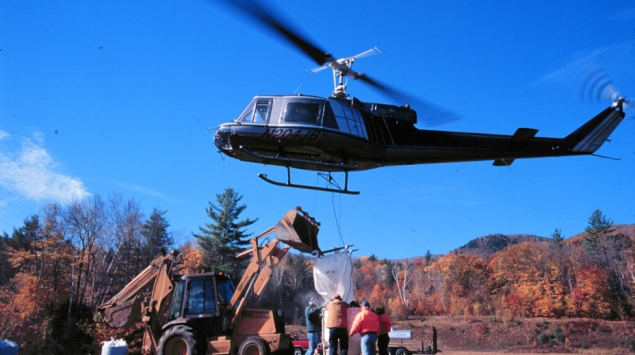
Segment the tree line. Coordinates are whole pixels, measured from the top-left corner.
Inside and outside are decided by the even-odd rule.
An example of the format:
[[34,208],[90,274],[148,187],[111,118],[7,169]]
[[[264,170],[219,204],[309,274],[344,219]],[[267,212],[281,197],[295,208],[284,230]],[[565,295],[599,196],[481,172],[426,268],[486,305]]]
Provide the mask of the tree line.
[[[95,195],[86,199],[65,204],[49,204],[38,214],[26,218],[22,226],[0,236],[0,320],[0,339],[10,339],[21,343],[23,354],[98,353],[98,343],[111,337],[134,337],[135,330],[109,329],[95,312],[98,306],[116,294],[157,256],[161,249],[176,247],[167,212],[154,208],[147,219],[138,202],[115,195],[106,198]],[[355,298],[367,299],[373,304],[384,304],[392,317],[435,315],[469,315],[579,317],[630,319],[632,313],[635,260],[630,236],[616,233],[612,221],[596,210],[590,218],[584,237],[565,239],[557,229],[548,241],[522,243],[509,246],[485,258],[465,253],[453,252],[441,257],[433,257],[428,251],[422,259],[391,261],[374,256],[354,258]],[[240,277],[247,264],[233,257],[248,246],[251,235],[246,229],[258,220],[242,217],[248,207],[241,203],[242,196],[228,187],[205,209],[208,218],[185,244],[178,246],[185,259],[179,272],[224,271]],[[268,288],[258,303],[282,307],[288,323],[303,324],[303,308],[309,297],[318,297],[313,288],[312,257],[290,253],[275,270]]]
[[[356,260],[355,282],[356,294],[375,303],[385,303],[393,315],[401,316],[446,315],[513,317],[583,317],[616,320],[631,320],[633,316],[635,272],[635,251],[633,247],[633,235],[617,232],[613,222],[598,209],[590,216],[584,233],[579,237],[566,239],[557,228],[549,238],[508,245],[485,258],[466,253],[453,252],[437,258],[432,257],[429,252],[422,259],[397,261],[379,260],[374,255]],[[502,235],[493,235],[495,241],[500,244]]]

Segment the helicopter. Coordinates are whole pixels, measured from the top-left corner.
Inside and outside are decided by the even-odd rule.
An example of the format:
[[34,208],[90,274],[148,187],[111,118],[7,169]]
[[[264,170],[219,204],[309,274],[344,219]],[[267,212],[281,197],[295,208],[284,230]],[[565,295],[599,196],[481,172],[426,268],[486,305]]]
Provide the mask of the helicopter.
[[[319,66],[309,72],[315,73],[331,67],[334,80],[334,89],[330,97],[324,97],[299,94],[256,96],[236,120],[219,125],[213,141],[221,153],[241,161],[281,166],[287,168],[287,182],[275,181],[262,174],[257,175],[263,180],[274,185],[348,194],[360,194],[348,189],[348,173],[390,166],[480,161],[493,161],[493,166],[510,166],[516,159],[527,158],[593,155],[625,117],[624,106],[628,101],[616,92],[608,79],[600,72],[591,74],[584,83],[585,90],[595,96],[611,98],[611,105],[563,138],[536,137],[537,129],[519,128],[511,135],[490,134],[422,129],[415,127],[419,117],[431,126],[456,120],[457,116],[415,97],[405,94],[362,73],[353,70],[353,65],[357,59],[381,53],[377,47],[354,56],[337,59],[307,40],[255,0],[220,0],[256,20],[288,41],[307,55]],[[343,189],[336,184],[334,188],[291,183],[291,168],[316,171],[331,182],[331,173],[342,172],[346,175]],[[360,80],[396,101],[407,103],[400,105],[364,102],[346,93],[349,78]]]

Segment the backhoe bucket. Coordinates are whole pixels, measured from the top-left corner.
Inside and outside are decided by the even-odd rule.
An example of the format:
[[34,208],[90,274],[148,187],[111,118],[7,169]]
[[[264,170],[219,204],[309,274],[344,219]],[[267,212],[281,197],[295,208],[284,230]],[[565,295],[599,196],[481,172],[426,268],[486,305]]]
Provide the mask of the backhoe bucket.
[[277,239],[293,248],[302,252],[310,253],[316,250],[320,250],[318,245],[317,236],[319,229],[319,224],[305,212],[300,209],[296,209],[288,212],[278,223],[275,228],[275,235]]

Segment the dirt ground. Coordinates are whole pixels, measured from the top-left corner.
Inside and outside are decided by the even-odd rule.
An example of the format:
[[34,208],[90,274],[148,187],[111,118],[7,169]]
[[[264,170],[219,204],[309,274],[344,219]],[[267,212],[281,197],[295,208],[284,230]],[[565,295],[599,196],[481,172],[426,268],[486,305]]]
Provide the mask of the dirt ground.
[[[492,317],[447,317],[430,317],[410,318],[406,320],[393,320],[393,326],[397,329],[412,329],[414,339],[423,339],[426,345],[432,343],[432,328],[437,330],[437,344],[441,354],[469,355],[473,354],[484,355],[507,353],[522,354],[550,353],[555,354],[600,354],[604,355],[635,354],[635,322],[623,321],[616,322],[590,319],[511,318],[503,319]],[[297,332],[302,337],[307,337],[304,328],[299,326],[287,326],[287,332]]]

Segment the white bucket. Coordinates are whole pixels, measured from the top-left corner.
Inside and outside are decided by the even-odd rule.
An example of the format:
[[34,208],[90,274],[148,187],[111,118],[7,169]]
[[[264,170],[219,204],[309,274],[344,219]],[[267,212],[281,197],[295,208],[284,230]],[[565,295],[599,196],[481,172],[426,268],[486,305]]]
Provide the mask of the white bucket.
[[19,350],[19,345],[16,343],[12,341],[6,340],[0,340],[0,355],[17,355]]
[[101,355],[127,355],[127,343],[122,339],[115,340],[111,339],[112,340],[103,342],[102,350]]

